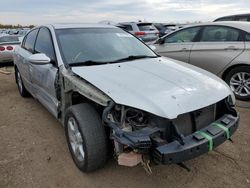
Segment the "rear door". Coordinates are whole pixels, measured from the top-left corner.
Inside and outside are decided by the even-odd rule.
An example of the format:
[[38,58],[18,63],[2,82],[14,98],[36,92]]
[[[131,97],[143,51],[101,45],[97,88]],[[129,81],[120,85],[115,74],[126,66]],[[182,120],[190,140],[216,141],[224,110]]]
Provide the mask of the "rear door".
[[220,73],[226,65],[227,65],[243,52],[245,47],[244,42],[241,38],[241,31],[234,28],[222,26],[205,26],[202,32],[201,36],[200,41],[195,43],[192,48],[190,56],[190,64],[192,64],[216,74]]
[[43,53],[48,56],[51,60],[50,64],[41,65],[35,64],[30,63],[30,71],[32,84],[36,91],[35,95],[38,100],[55,116],[57,116],[57,110],[59,103],[57,99],[56,86],[56,82],[58,69],[56,61],[56,57],[53,43],[52,39],[51,34],[48,28],[44,27],[43,27],[39,30],[35,45],[34,52],[35,53]]
[[193,42],[197,35],[200,29],[200,27],[191,27],[193,28],[188,28],[177,31],[165,37],[163,43],[161,44],[156,44],[156,52],[160,55],[168,57],[179,60],[184,62],[188,62],[192,46],[193,46]]
[[34,50],[34,46],[38,31],[38,29],[34,29],[29,33],[27,34],[22,43],[21,45],[22,46],[15,49],[15,54],[14,56],[17,67],[20,73],[26,89],[33,94],[33,89],[32,87],[30,74],[29,70],[29,66],[30,64],[28,60],[29,56],[30,56],[33,54]]

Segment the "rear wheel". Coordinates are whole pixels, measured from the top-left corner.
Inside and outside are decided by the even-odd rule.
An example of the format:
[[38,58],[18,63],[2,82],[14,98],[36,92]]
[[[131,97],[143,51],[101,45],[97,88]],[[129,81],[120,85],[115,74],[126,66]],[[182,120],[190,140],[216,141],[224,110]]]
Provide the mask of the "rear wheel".
[[226,76],[225,80],[228,84],[234,93],[237,99],[244,100],[249,100],[250,98],[250,67],[248,66],[239,66],[241,67],[237,67],[229,71],[227,75]]
[[19,92],[22,97],[26,97],[30,96],[28,91],[26,89],[23,83],[20,72],[19,71],[16,67],[15,69],[15,77]]
[[73,105],[67,110],[65,118],[65,132],[69,149],[72,157],[76,165],[81,171],[86,172],[92,171],[103,167],[106,161],[107,157],[107,140],[104,128],[98,113],[96,111],[91,105],[85,103],[83,104]]

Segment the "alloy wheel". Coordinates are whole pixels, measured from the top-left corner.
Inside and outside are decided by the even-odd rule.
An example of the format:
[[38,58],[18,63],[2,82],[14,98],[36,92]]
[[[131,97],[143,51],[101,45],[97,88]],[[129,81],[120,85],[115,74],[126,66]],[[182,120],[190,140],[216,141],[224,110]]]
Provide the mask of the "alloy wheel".
[[250,96],[250,74],[246,72],[238,72],[231,77],[230,82],[230,86],[234,93],[239,96],[243,97]]
[[21,76],[18,70],[17,75],[17,81],[20,92],[22,93],[23,89],[23,86]]
[[69,141],[73,152],[78,161],[81,162],[84,160],[85,156],[85,152],[83,146],[83,139],[78,127],[77,121],[72,117],[70,117],[67,124],[68,132]]

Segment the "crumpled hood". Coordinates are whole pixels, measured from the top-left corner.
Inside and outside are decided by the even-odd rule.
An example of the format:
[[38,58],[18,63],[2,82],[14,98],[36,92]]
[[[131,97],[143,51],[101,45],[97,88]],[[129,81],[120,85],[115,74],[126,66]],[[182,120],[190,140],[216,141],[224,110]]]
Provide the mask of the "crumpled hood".
[[232,93],[228,86],[218,77],[206,71],[188,64],[161,57],[163,58],[157,58],[143,59],[113,64],[109,64],[92,66],[72,67],[72,71],[98,88],[111,98],[118,104],[120,104],[140,109],[165,118],[172,119],[176,118],[178,115],[199,109],[215,103],[227,97]]

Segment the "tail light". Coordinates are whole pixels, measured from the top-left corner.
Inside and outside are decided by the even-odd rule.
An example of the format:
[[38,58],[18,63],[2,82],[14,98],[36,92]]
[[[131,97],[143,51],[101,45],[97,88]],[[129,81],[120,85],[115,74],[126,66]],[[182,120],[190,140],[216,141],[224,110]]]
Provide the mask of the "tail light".
[[5,47],[1,46],[0,47],[0,51],[4,51],[5,49]]
[[14,49],[13,48],[12,46],[7,46],[6,49],[10,51]]
[[138,36],[144,36],[145,34],[145,32],[135,32],[135,35]]
[[158,35],[161,34],[159,32],[159,31],[154,34]]

